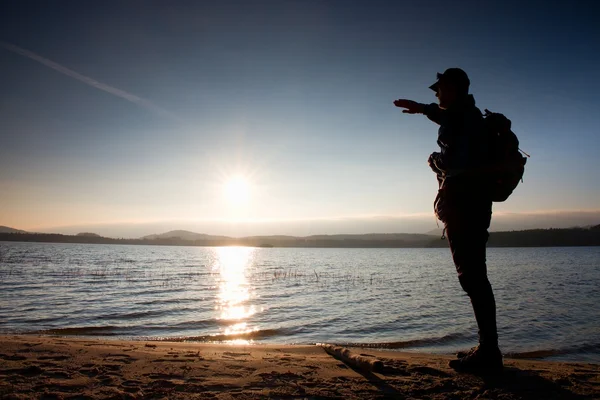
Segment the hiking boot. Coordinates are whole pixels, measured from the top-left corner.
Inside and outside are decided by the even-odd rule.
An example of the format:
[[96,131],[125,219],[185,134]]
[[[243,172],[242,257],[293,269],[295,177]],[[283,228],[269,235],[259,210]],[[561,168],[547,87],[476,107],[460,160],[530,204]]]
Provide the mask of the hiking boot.
[[460,359],[449,361],[449,366],[453,369],[459,372],[484,373],[493,373],[502,371],[503,368],[502,355],[498,347],[487,347],[477,346]]

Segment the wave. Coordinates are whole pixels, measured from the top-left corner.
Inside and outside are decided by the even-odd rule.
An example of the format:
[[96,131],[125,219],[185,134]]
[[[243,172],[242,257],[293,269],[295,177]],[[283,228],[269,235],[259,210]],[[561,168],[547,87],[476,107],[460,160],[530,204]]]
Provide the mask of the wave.
[[125,312],[120,313],[116,312],[109,314],[103,314],[96,317],[94,319],[105,320],[125,320],[123,321],[138,320],[144,318],[154,317],[154,318],[166,315],[172,315],[178,313],[189,311],[194,311],[195,309],[191,308],[187,308],[183,308],[169,309],[149,310],[145,310]]
[[[292,334],[290,329],[272,329],[254,330],[245,332],[226,334],[211,334],[195,336],[167,336],[168,334],[178,330],[188,331],[192,329],[205,331],[228,325],[228,321],[214,320],[197,320],[195,321],[186,321],[175,324],[170,324],[119,326],[110,325],[102,326],[89,326],[54,328],[22,332],[28,334],[46,335],[67,336],[118,337],[131,339],[136,338],[140,340],[185,342],[183,341],[206,342],[222,342],[240,339],[247,340],[257,340]],[[153,332],[150,336],[144,335],[144,332]]]
[[92,326],[90,327],[81,327],[59,328],[54,328],[42,330],[31,332],[32,334],[53,335],[95,336],[113,336],[117,335],[120,328],[113,326]]
[[[148,288],[144,287],[140,290],[136,291],[131,291],[127,293],[121,293],[119,294],[126,298],[130,297],[137,298],[141,296],[160,294],[177,293],[178,289],[173,287],[153,288]],[[159,281],[161,280],[156,280]]]
[[285,336],[287,333],[285,329],[263,329],[265,330],[260,330],[230,334],[221,334],[197,336],[175,337],[168,337],[155,339],[149,338],[149,340],[154,341],[184,342],[223,342],[235,340],[257,340],[277,336]]
[[341,343],[332,343],[340,346],[365,348],[388,349],[399,349],[417,347],[421,347],[433,345],[438,345],[467,339],[471,337],[460,333],[453,333],[439,337],[416,339],[404,341],[392,342],[370,343],[353,343],[349,342]]
[[538,359],[551,357],[564,355],[588,353],[600,353],[600,343],[588,343],[575,346],[571,346],[560,348],[554,348],[544,349],[522,352],[507,352],[504,357],[520,359]]
[[194,302],[199,303],[205,301],[204,299],[200,298],[175,298],[171,299],[158,299],[142,301],[135,304],[142,305],[153,305],[160,304],[158,305],[173,304],[179,304],[192,303]]
[[174,329],[197,328],[201,328],[206,329],[211,327],[223,325],[219,320],[201,320],[197,321],[187,321],[176,324],[141,325],[125,326],[114,326],[112,325],[106,326],[72,327],[58,328],[52,328],[28,332],[32,334],[51,335],[82,336],[112,336],[137,335],[143,332],[152,331],[173,331]]

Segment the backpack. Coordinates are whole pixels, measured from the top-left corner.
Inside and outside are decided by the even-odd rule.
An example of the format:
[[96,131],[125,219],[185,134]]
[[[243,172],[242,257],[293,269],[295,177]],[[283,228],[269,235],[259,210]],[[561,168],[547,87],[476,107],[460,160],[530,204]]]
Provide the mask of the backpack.
[[[522,179],[527,158],[523,157],[519,148],[519,142],[517,137],[511,129],[511,121],[502,114],[492,112],[486,109],[484,116],[484,124],[489,142],[489,155],[487,165],[489,189],[492,201],[497,202],[503,202],[509,197]],[[529,157],[529,155],[524,152],[522,153]]]

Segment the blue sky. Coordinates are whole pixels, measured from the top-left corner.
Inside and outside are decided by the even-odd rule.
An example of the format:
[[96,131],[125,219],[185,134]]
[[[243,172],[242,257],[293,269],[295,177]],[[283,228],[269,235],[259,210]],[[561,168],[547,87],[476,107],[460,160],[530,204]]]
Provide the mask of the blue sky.
[[[554,225],[559,213],[563,224],[600,223],[600,188],[596,174],[600,166],[597,114],[600,35],[594,2],[439,2],[258,1],[254,2],[153,1],[57,2],[3,1],[0,17],[0,87],[0,224],[24,229],[64,231],[93,228],[103,234],[130,236],[147,230],[186,227],[211,233],[284,233],[297,234],[374,231],[426,231],[435,225],[431,207],[437,184],[425,161],[436,148],[436,126],[421,116],[404,115],[391,104],[394,99],[407,98],[426,103],[437,100],[428,88],[438,71],[457,66],[467,70],[478,106],[507,114],[525,150],[531,154],[523,183],[506,203],[494,205],[497,219],[510,229],[531,218],[540,226]],[[16,52],[13,45],[115,90],[109,93]],[[247,180],[248,202],[234,204],[223,196],[223,186],[237,175]],[[584,220],[565,218],[584,211]],[[115,91],[136,97],[120,98]]]

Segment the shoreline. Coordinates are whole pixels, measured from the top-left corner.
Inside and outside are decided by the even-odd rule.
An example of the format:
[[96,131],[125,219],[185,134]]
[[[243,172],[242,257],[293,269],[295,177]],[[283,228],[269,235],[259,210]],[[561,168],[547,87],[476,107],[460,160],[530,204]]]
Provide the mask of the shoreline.
[[112,398],[140,399],[145,398],[171,398],[175,399],[204,398],[224,399],[237,398],[247,399],[271,397],[280,398],[335,398],[354,399],[377,398],[419,398],[428,399],[455,398],[550,399],[554,398],[571,399],[600,397],[600,364],[514,359],[505,359],[505,373],[491,378],[453,372],[447,365],[452,356],[360,348],[349,348],[354,354],[366,357],[375,357],[385,365],[383,371],[371,372],[357,368],[326,353],[323,348],[313,345],[241,344],[221,344],[159,341],[134,341],[30,335],[0,335],[0,397],[17,399],[52,398],[56,399],[77,398],[95,399]]
[[[260,340],[248,335],[232,335],[232,339],[227,335],[181,336],[155,336],[97,335],[55,332],[51,330],[46,330],[29,332],[23,331],[6,331],[0,334],[0,338],[15,337],[29,337],[99,341],[120,343],[122,344],[138,342],[151,343],[179,343],[191,345],[238,346],[257,347],[266,346],[277,346],[281,347],[296,346],[317,346],[323,343],[313,342],[283,342]],[[423,342],[424,340],[409,340],[402,342],[326,342],[326,344],[356,349],[361,351],[418,354],[447,357],[453,357],[458,351],[465,351],[477,343],[465,344],[460,346],[442,345],[438,339],[431,339],[431,345],[418,345],[413,342]],[[600,365],[600,361],[597,356],[584,352],[578,352],[574,353],[563,349],[537,348],[532,350],[525,350],[517,352],[505,351],[501,348],[504,359],[558,362],[569,363],[588,363]],[[65,330],[78,330],[87,328],[65,328]]]

